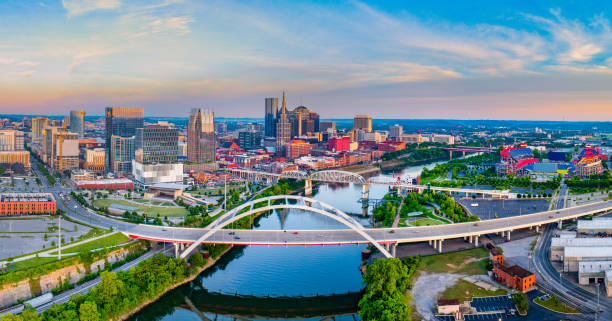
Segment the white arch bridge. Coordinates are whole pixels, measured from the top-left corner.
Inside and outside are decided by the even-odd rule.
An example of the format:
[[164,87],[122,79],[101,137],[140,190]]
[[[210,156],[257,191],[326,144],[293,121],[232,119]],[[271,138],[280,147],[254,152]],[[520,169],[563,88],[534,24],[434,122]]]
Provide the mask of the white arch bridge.
[[[441,253],[443,241],[448,239],[463,238],[478,246],[479,236],[492,233],[500,233],[509,240],[511,232],[518,229],[531,228],[539,229],[542,225],[551,223],[560,224],[564,221],[590,215],[612,211],[612,201],[603,201],[557,210],[476,222],[414,227],[386,228],[365,228],[352,218],[341,211],[325,203],[306,197],[285,195],[263,198],[246,203],[225,214],[206,228],[177,228],[130,224],[118,230],[131,237],[178,244],[177,249],[181,249],[190,244],[179,256],[186,258],[203,243],[212,244],[304,246],[372,244],[386,257],[393,257],[397,244],[427,241]],[[348,229],[320,230],[273,230],[223,229],[240,219],[259,212],[284,208],[298,209],[326,216],[344,224]]]
[[382,185],[396,187],[403,189],[414,190],[420,192],[426,190],[465,194],[465,195],[472,194],[488,195],[495,197],[516,198],[516,193],[512,193],[508,190],[487,190],[464,188],[438,187],[434,186],[413,184],[411,179],[400,180],[386,177],[376,177],[367,179],[359,174],[351,172],[339,170],[326,170],[309,173],[302,171],[292,170],[279,173],[271,173],[249,169],[233,168],[224,169],[236,176],[255,181],[261,180],[263,178],[274,180],[285,178],[301,180],[305,180],[305,187],[306,195],[310,195],[312,191],[312,181],[332,183],[351,183],[363,186],[363,193],[362,198],[367,199],[368,198],[369,185]]

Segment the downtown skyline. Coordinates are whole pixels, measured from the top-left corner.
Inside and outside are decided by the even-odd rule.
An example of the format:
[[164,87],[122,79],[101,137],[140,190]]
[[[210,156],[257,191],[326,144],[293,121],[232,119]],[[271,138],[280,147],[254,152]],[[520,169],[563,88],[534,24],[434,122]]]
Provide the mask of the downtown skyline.
[[187,116],[193,107],[212,108],[219,117],[260,117],[264,97],[279,97],[286,88],[288,108],[303,105],[322,111],[321,118],[346,118],[362,113],[378,118],[417,118],[581,120],[612,121],[612,32],[610,26],[612,11],[609,4],[598,4],[595,9],[582,3],[563,4],[551,1],[540,1],[537,5],[524,8],[517,4],[497,5],[482,1],[460,6],[450,1],[435,5],[355,2],[294,4],[287,2],[213,2],[206,4],[188,1],[128,2],[116,0],[64,1],[7,2],[0,4],[0,114],[62,114],[71,109],[83,109],[89,115],[101,115],[105,106],[140,106],[148,116]]

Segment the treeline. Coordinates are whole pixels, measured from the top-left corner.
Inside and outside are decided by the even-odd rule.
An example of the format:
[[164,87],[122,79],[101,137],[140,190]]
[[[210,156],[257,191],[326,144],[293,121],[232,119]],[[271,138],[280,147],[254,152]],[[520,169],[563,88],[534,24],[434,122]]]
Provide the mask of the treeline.
[[572,192],[577,193],[588,193],[595,192],[599,190],[610,190],[612,187],[612,179],[610,176],[610,172],[606,171],[601,175],[593,175],[587,179],[581,179],[575,176],[566,181],[566,185],[570,188]]
[[[92,321],[117,319],[121,315],[129,312],[147,300],[153,299],[165,292],[167,288],[182,281],[189,275],[190,271],[184,261],[167,257],[160,253],[149,259],[142,261],[138,266],[127,271],[122,271],[115,273],[106,271],[101,273],[101,282],[89,292],[83,295],[74,295],[67,303],[54,305],[40,315],[29,309],[27,316],[14,316],[9,314],[1,317],[0,321],[81,321],[85,320]],[[203,261],[196,258],[192,262],[199,265],[203,265]]]
[[363,296],[358,305],[360,317],[365,321],[371,320],[400,321],[411,320],[411,308],[409,304],[410,298],[406,291],[410,288],[410,280],[420,264],[420,257],[407,257],[401,260],[396,258],[375,260],[373,264],[369,265],[366,272],[363,276],[363,282],[366,286]]

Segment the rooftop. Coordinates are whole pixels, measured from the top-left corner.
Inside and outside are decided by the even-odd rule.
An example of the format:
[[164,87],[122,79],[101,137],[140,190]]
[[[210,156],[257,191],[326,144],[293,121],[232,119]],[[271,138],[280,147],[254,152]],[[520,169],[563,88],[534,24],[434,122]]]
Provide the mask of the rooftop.
[[132,181],[126,178],[118,178],[114,179],[109,179],[89,180],[84,180],[76,182],[77,185],[83,185],[104,184],[115,184],[132,183]]
[[55,202],[55,199],[51,193],[0,193],[0,202]]
[[583,229],[600,229],[611,228],[612,230],[612,218],[610,217],[601,217],[597,218],[593,218],[592,220],[578,220],[577,228],[578,230]]
[[567,257],[595,258],[606,257],[612,257],[612,247],[608,246],[599,246],[583,247],[585,246],[580,247],[572,246],[574,247],[566,246],[564,249],[564,256]]
[[582,261],[578,263],[578,272],[581,273],[600,273],[605,271],[612,270],[612,261]]
[[560,237],[556,237],[551,239],[551,247],[593,247],[608,246],[612,246],[612,238],[574,238]]
[[517,265],[511,266],[512,267],[507,267],[501,264],[496,264],[495,266],[499,269],[508,274],[512,276],[521,277],[521,278],[526,277],[527,277],[534,274],[533,273]]

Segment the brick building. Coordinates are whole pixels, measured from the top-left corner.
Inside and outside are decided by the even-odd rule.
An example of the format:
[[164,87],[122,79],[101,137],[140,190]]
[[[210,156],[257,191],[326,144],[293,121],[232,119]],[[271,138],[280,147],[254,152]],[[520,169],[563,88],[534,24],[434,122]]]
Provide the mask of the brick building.
[[493,278],[497,281],[506,285],[507,286],[518,290],[524,292],[532,289],[535,284],[535,276],[532,272],[528,271],[517,265],[507,267],[501,264],[495,263],[493,270]]
[[56,211],[56,201],[51,193],[0,193],[0,216],[9,216],[35,214],[54,214]]

